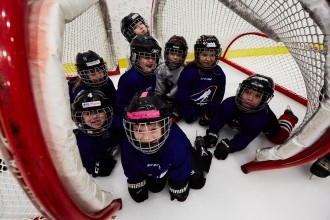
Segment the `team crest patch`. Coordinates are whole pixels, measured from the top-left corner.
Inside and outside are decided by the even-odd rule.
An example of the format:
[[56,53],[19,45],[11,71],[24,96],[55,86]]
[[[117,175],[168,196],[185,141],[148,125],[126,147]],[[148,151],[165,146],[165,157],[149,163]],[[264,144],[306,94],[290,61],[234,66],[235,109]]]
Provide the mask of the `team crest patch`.
[[197,105],[202,106],[206,104],[207,104],[212,101],[215,95],[217,88],[217,86],[213,85],[201,91],[190,96],[190,97]]

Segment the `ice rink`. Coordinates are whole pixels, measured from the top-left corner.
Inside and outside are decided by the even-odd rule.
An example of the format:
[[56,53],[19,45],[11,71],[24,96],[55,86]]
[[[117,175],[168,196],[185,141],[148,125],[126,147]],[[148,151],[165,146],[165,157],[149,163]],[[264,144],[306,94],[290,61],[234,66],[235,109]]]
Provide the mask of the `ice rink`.
[[[260,134],[245,150],[229,155],[225,161],[220,161],[213,157],[211,168],[205,186],[202,190],[190,190],[189,196],[185,202],[171,201],[167,187],[162,191],[156,194],[149,192],[149,199],[141,203],[135,203],[128,193],[126,181],[120,161],[120,155],[117,155],[118,163],[110,176],[105,178],[101,177],[96,178],[95,182],[105,190],[111,190],[116,197],[123,198],[123,209],[118,212],[116,220],[170,220],[179,220],[183,219],[196,220],[206,219],[211,220],[235,220],[239,219],[252,220],[330,220],[329,206],[330,202],[330,178],[325,179],[317,178],[310,179],[310,163],[296,167],[282,169],[253,172],[245,175],[241,170],[240,166],[254,159],[256,149],[273,146],[264,136]],[[288,104],[302,122],[305,112],[305,107],[277,92],[269,104],[277,116],[283,113]],[[226,92],[225,97],[234,95],[239,83],[247,76],[224,63],[219,63],[226,74],[227,78]],[[184,130],[191,142],[195,140],[196,134],[204,136],[206,128],[200,126],[197,122],[188,125],[184,122],[179,122],[180,127]],[[220,131],[220,138],[231,137],[234,133],[226,127]],[[116,86],[120,75],[110,76]]]

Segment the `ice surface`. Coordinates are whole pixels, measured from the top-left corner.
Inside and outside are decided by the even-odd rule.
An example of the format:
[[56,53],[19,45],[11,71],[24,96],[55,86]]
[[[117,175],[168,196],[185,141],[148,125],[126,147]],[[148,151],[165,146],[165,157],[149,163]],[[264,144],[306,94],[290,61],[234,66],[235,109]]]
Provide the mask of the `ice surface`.
[[[211,167],[205,187],[200,190],[191,190],[189,196],[185,202],[171,201],[167,187],[162,191],[156,194],[149,192],[149,199],[141,203],[136,203],[131,199],[127,189],[126,179],[120,161],[120,156],[116,155],[118,162],[110,177],[100,177],[95,179],[102,189],[111,191],[123,200],[123,209],[117,213],[116,220],[179,220],[183,219],[194,220],[236,220],[240,219],[249,220],[330,220],[329,206],[330,202],[330,178],[325,179],[317,178],[310,179],[309,164],[290,168],[253,172],[245,175],[240,169],[241,165],[253,160],[257,148],[274,146],[261,134],[245,150],[232,154],[223,162],[213,158]],[[302,122],[305,111],[305,107],[291,100],[280,94],[276,93],[270,105],[277,117],[283,112],[288,104]],[[246,76],[223,63],[219,63],[227,75],[226,97],[234,95],[239,84]],[[179,122],[180,127],[184,130],[191,141],[195,139],[197,132],[200,136],[205,134],[205,128],[200,126],[196,123],[188,125],[184,122]],[[230,137],[234,134],[230,129],[224,128],[220,133],[220,137]],[[116,86],[119,75],[111,77]]]

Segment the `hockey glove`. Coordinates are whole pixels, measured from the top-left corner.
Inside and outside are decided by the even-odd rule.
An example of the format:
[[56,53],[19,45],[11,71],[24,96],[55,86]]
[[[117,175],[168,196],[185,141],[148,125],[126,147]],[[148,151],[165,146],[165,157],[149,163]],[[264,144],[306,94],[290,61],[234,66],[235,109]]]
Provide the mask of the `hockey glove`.
[[189,186],[188,180],[185,181],[178,184],[174,184],[169,181],[169,191],[171,198],[172,202],[175,198],[176,199],[181,202],[185,201],[187,198],[189,194],[190,187]]
[[207,148],[211,148],[215,146],[217,144],[218,138],[218,134],[211,132],[210,133],[207,129],[207,133],[206,136],[203,137],[205,141],[205,143]]
[[146,184],[146,180],[138,181],[134,181],[129,179],[127,180],[128,186],[128,190],[130,195],[135,202],[139,203],[144,201],[148,199],[148,190]]
[[115,165],[117,161],[115,160],[111,157],[107,158],[104,158],[98,161],[96,161],[95,166],[94,173],[92,175],[93,177],[102,176],[109,176],[111,172],[115,166]]
[[203,137],[199,136],[197,136],[194,142],[194,147],[196,150],[198,157],[201,158],[202,161],[204,166],[204,170],[207,174],[209,171],[212,159],[212,154],[211,152],[207,150],[205,141]]
[[209,113],[205,113],[205,114],[201,116],[199,120],[199,124],[202,126],[208,126],[210,124],[211,118],[211,114]]
[[179,122],[182,118],[174,104],[174,99],[172,99],[168,98],[166,95],[162,97],[166,97],[167,98],[163,98],[167,103],[169,106],[171,112],[171,116],[172,122]]
[[229,153],[234,152],[234,148],[228,139],[222,139],[218,145],[217,145],[215,150],[214,152],[214,156],[219,160],[225,160],[227,157]]

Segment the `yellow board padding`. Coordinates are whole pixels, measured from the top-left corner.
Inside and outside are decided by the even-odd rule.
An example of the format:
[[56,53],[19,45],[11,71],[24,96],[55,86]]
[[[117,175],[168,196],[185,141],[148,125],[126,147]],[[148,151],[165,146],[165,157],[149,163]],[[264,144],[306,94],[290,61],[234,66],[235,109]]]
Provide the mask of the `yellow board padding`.
[[75,63],[66,63],[64,64],[63,65],[64,71],[66,75],[67,76],[71,77],[76,75],[77,73],[76,66],[75,68]]
[[[75,64],[76,63],[64,63],[63,66],[65,74],[68,77],[72,77],[77,76],[77,70]],[[113,75],[117,74],[117,69],[113,69],[115,70],[109,70],[111,71],[108,70],[110,75],[112,75],[113,73]],[[124,58],[123,60],[125,60]],[[126,65],[127,67],[127,64]]]
[[239,49],[229,50],[226,55],[225,58],[229,59],[234,58],[253,57],[259,56],[263,56],[276,55],[285,54],[289,53],[287,47],[283,46],[278,46],[274,47],[257,48]]
[[128,60],[124,58],[120,59],[118,59],[118,62],[119,68],[127,68],[128,66]]
[[[229,59],[234,58],[254,57],[261,56],[277,55],[290,53],[289,52],[286,46],[276,46],[272,47],[250,48],[228,50],[225,58]],[[65,70],[66,75],[75,75],[76,73],[76,69],[74,63],[67,63],[63,65]],[[323,44],[317,44],[309,43],[311,44],[306,45],[306,49],[319,50],[323,52],[324,48]],[[119,68],[127,68],[128,66],[128,60],[125,58],[119,58],[118,61]],[[186,61],[192,61],[194,58],[194,53],[188,53],[187,56]],[[224,53],[224,51],[221,52]]]
[[309,45],[309,49],[321,51],[319,52],[322,52],[324,51],[324,45],[322,44],[314,43],[310,43]]
[[[252,57],[259,56],[263,56],[281,54],[285,54],[289,53],[288,49],[284,46],[278,46],[274,47],[254,48],[243,49],[239,49],[229,50],[226,55],[226,59],[235,58]],[[126,68],[128,67],[128,63],[127,59],[123,58],[124,59],[118,59],[118,63],[120,68]],[[188,53],[187,56],[186,61],[192,61],[194,58],[194,53]]]

